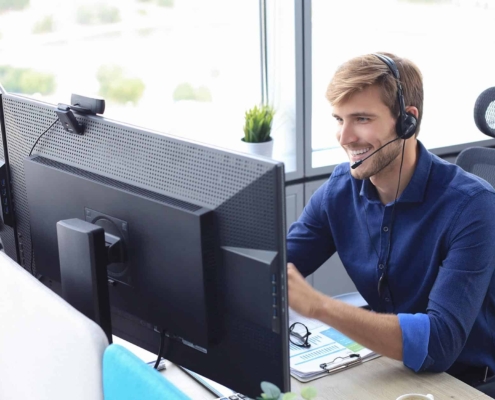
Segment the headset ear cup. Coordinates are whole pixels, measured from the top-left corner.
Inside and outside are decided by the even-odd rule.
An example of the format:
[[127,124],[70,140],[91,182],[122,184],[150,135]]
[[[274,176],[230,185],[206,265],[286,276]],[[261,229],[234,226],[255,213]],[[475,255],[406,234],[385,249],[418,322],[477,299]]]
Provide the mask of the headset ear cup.
[[398,135],[401,139],[408,139],[414,135],[416,131],[417,124],[417,120],[415,116],[410,113],[406,113],[405,118],[401,121],[398,119],[396,128]]

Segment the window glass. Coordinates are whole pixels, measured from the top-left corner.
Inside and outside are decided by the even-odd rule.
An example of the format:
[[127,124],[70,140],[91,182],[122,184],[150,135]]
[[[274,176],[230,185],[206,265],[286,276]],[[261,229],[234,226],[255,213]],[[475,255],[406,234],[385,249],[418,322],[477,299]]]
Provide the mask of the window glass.
[[342,1],[312,0],[312,168],[336,164],[348,160],[335,138],[335,124],[331,115],[331,107],[325,97],[325,93],[332,76],[339,65],[351,58],[363,54],[382,51],[394,53],[414,61],[423,73],[425,97],[423,118],[419,138],[428,149],[436,148],[489,139],[476,128],[473,117],[473,108],[477,97],[483,90],[495,85],[494,62],[495,37],[492,32],[495,19],[495,0],[350,0]]
[[244,111],[261,101],[260,67],[259,1],[245,0],[126,0],[87,1],[35,0],[5,0],[0,2],[0,82],[7,91],[21,93],[52,103],[70,103],[71,93],[103,97],[106,101],[105,117],[222,146],[230,147],[243,136]]

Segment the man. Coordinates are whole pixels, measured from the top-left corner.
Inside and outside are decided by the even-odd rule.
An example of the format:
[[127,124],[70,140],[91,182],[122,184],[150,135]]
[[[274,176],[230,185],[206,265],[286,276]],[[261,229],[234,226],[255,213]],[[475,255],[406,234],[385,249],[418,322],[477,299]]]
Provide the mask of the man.
[[[413,63],[391,54],[379,55],[370,54],[352,59],[339,68],[328,87],[327,97],[333,107],[333,115],[337,124],[336,136],[355,170],[347,163],[337,166],[329,179],[312,197],[299,220],[291,226],[287,241],[289,304],[295,310],[305,316],[321,320],[377,353],[399,360],[414,371],[446,371],[472,384],[495,372],[495,191],[488,183],[429,153],[417,138],[423,112],[423,90],[421,73]],[[350,277],[373,311],[353,307],[317,292],[302,278],[312,273],[336,251],[339,255]],[[400,122],[406,117],[414,122],[415,135],[407,139],[399,138]],[[446,121],[444,135],[455,129],[455,115],[438,115]],[[393,68],[397,68],[403,92],[399,88]],[[403,111],[400,104],[402,93],[404,101]],[[452,113],[460,112],[453,107]]]

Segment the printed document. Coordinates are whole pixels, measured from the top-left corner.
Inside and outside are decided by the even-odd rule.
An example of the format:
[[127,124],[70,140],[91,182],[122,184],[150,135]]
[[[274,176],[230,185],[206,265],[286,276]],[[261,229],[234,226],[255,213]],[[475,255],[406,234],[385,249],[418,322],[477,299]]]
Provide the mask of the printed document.
[[306,382],[310,380],[346,369],[379,356],[379,355],[355,342],[336,330],[320,321],[304,317],[290,309],[289,312],[289,326],[296,322],[299,322],[305,325],[311,334],[308,339],[311,348],[306,348],[290,343],[290,365],[291,373],[296,379]]

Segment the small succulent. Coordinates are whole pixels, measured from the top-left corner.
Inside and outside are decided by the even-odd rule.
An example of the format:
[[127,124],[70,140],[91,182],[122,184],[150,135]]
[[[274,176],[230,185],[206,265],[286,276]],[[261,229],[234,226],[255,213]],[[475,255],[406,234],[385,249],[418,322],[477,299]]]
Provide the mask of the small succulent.
[[270,105],[261,105],[260,107],[256,106],[246,112],[245,115],[244,136],[243,141],[251,143],[262,143],[270,140],[271,127],[273,118],[275,111]]
[[[263,392],[256,400],[293,400],[298,399],[298,394],[290,392],[286,393],[281,393],[280,389],[276,386],[268,382],[261,382],[261,388]],[[316,389],[309,386],[302,389],[300,395],[302,399],[307,400],[311,400],[315,398],[317,394]]]

